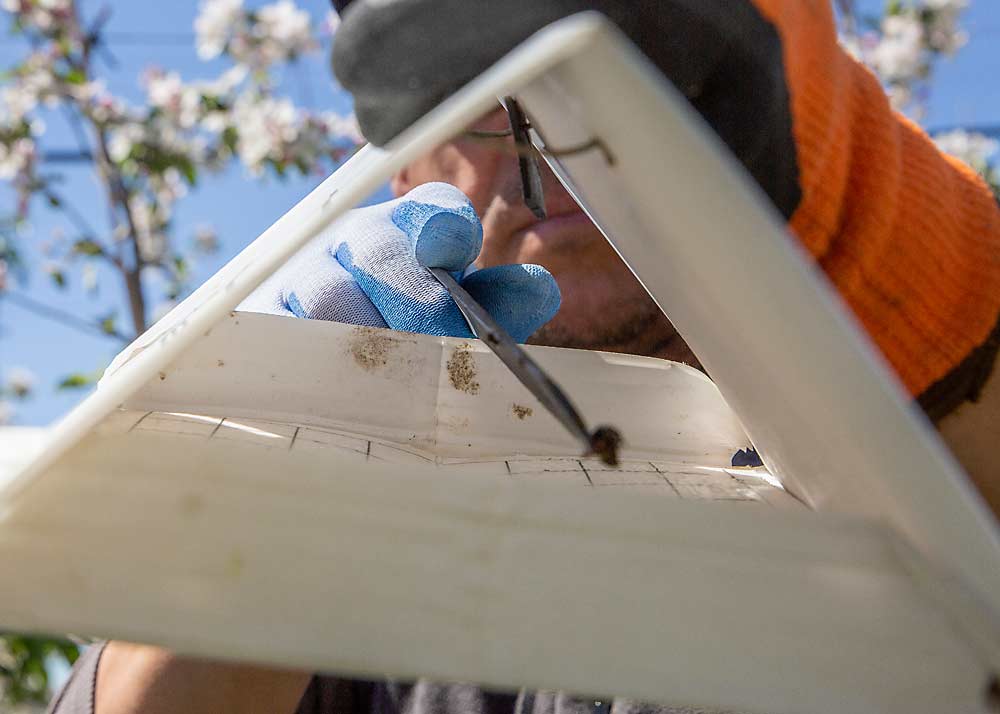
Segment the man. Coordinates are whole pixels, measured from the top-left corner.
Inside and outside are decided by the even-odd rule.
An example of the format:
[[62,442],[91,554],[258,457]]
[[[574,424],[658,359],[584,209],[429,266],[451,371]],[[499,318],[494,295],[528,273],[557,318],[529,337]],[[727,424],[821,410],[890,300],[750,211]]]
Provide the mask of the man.
[[[943,431],[994,513],[1000,513],[1000,481],[989,450],[991,419],[1000,418],[1000,379],[992,375],[1000,337],[1000,214],[987,187],[966,168],[940,154],[917,128],[891,113],[876,80],[837,47],[829,0],[506,0],[357,0],[345,13],[335,52],[335,71],[354,96],[361,126],[371,140],[382,144],[543,24],[584,8],[605,12],[690,99],[789,222],[790,232],[815,257],[912,394]],[[549,174],[545,178],[550,219],[539,223],[522,204],[516,162],[501,151],[461,138],[439,147],[396,176],[392,186],[400,200],[358,212],[300,254],[248,301],[247,308],[450,334],[464,330],[447,296],[418,269],[432,262],[460,271],[474,256],[480,270],[462,278],[513,332],[543,344],[624,351],[685,360],[694,358],[615,255]],[[487,694],[471,686],[358,682],[179,658],[154,648],[114,643],[89,652],[53,711],[106,714],[187,712],[430,713],[454,714],[604,711],[609,704],[575,700],[557,693]],[[499,111],[483,119],[479,129],[502,129],[505,117]],[[616,699],[615,713],[651,708]],[[561,308],[552,285],[553,276],[561,291]]]

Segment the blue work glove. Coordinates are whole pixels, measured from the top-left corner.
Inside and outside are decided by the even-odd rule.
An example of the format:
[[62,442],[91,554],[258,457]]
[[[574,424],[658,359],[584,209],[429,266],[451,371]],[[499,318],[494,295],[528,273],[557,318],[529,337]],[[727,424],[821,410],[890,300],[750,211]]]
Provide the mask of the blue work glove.
[[449,184],[433,183],[419,186],[400,199],[350,212],[299,252],[240,305],[241,310],[327,320],[443,336],[473,337],[467,323],[449,294],[424,267],[446,268],[463,286],[518,342],[523,342],[557,313],[561,301],[558,286],[549,272],[538,265],[506,265],[477,270],[469,267],[482,248],[482,226],[471,204],[463,193]]

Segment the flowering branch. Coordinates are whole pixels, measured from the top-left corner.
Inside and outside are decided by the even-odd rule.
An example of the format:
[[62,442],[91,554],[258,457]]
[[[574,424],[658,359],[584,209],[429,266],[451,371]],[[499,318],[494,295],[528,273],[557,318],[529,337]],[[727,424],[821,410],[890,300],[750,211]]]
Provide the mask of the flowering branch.
[[[189,257],[175,245],[172,217],[175,205],[203,174],[221,171],[232,161],[239,161],[251,175],[327,172],[355,148],[361,139],[351,117],[304,111],[277,93],[274,75],[279,65],[290,63],[319,46],[311,18],[290,0],[280,0],[251,11],[239,0],[205,0],[195,23],[198,53],[203,59],[228,58],[233,65],[213,81],[184,83],[177,73],[151,68],[143,74],[147,103],[135,107],[109,93],[94,71],[93,54],[103,43],[102,30],[109,16],[105,11],[86,29],[75,0],[0,0],[0,7],[12,16],[14,30],[26,39],[30,49],[23,61],[8,71],[12,81],[0,91],[0,180],[8,181],[18,194],[16,220],[26,222],[36,197],[44,200],[47,207],[61,211],[82,236],[61,256],[64,263],[47,270],[59,286],[64,284],[69,262],[107,262],[121,278],[135,334],[143,332],[149,320],[143,270],[151,266],[171,275],[164,297],[171,301],[183,295]],[[56,194],[51,186],[58,177],[43,173],[39,168],[45,159],[91,163],[104,189],[109,225],[105,241],[81,214]],[[69,117],[80,147],[77,153],[39,151],[46,130],[38,115],[38,106],[61,107]],[[194,245],[202,252],[218,244],[201,229]]]
[[[932,83],[934,66],[940,58],[952,55],[967,42],[968,36],[959,23],[969,0],[887,0],[884,14],[879,18],[860,22],[855,15],[852,0],[837,0],[842,18],[842,42],[848,50],[872,69],[882,80],[893,107],[917,120],[924,118]],[[1000,146],[996,141],[980,133],[957,129],[934,136],[939,148],[963,161],[976,170],[1000,198],[1000,175],[993,162]]]

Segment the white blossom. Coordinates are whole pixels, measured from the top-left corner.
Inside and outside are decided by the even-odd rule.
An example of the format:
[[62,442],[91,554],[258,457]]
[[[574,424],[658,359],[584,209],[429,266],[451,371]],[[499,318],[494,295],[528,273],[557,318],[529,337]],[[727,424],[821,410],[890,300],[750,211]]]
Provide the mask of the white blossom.
[[211,111],[206,113],[201,122],[201,127],[205,130],[213,134],[220,134],[231,126],[231,115],[225,111]]
[[92,294],[98,292],[99,282],[99,272],[97,266],[92,262],[88,262],[83,265],[81,272],[81,285],[85,291]]
[[72,17],[72,0],[3,0],[2,9],[17,15],[23,24],[36,28],[44,33],[48,33],[63,25],[66,21]]
[[29,138],[20,138],[9,144],[0,141],[0,180],[11,180],[27,171],[34,163],[37,157],[35,142]]
[[298,8],[292,0],[279,0],[278,2],[262,7],[258,13],[257,31],[262,38],[270,40],[282,46],[286,53],[291,54],[310,46],[312,42],[311,29],[311,20],[308,13]]
[[197,85],[201,88],[203,94],[212,97],[221,97],[229,94],[234,90],[247,78],[248,74],[247,67],[238,65],[227,70],[215,80]]
[[844,34],[839,37],[840,45],[856,60],[860,62],[864,62],[865,56],[865,51],[860,37],[855,34]]
[[107,89],[103,81],[93,81],[80,84],[72,84],[62,90],[80,104],[87,105],[93,102],[107,93]]
[[931,49],[946,54],[952,54],[964,45],[968,41],[968,36],[958,25],[961,12],[965,10],[968,4],[967,0],[924,0],[924,6],[933,11],[927,30],[928,43]]
[[[109,131],[108,152],[112,160],[123,165],[123,169],[129,176],[143,170],[143,166],[130,162],[129,158],[138,144],[167,155],[179,158],[183,157],[188,165],[197,166],[204,163],[207,157],[207,139],[196,132],[188,131],[192,127],[182,126],[179,118],[168,114],[155,117],[144,117],[136,115],[113,126]],[[150,173],[151,180],[159,173]]]
[[254,13],[245,11],[240,0],[206,0],[195,24],[199,55],[207,60],[225,52],[237,62],[259,71],[265,70],[276,62],[284,61],[315,48],[310,15],[299,8],[293,0],[281,0],[264,6]]
[[918,73],[923,59],[924,26],[917,17],[908,14],[888,16],[882,23],[882,39],[875,49],[870,60],[877,73],[889,82],[913,76]]
[[165,113],[178,123],[180,127],[188,129],[194,126],[198,121],[202,112],[202,96],[197,87],[185,85],[181,80],[179,74],[175,72],[164,73],[159,71],[148,72],[146,79],[146,88],[149,105]]
[[28,115],[38,104],[38,95],[32,88],[19,81],[14,81],[0,89],[0,121],[6,124],[18,122]]
[[51,54],[43,51],[34,51],[12,73],[11,79],[0,91],[0,116],[6,122],[20,120],[36,108],[40,102],[50,106],[58,100],[59,85],[55,78],[55,71]]
[[355,115],[353,112],[347,115],[341,115],[333,112],[323,113],[322,117],[325,124],[327,133],[331,136],[338,137],[347,143],[357,146],[365,143],[365,139],[361,131]]
[[207,254],[215,253],[219,248],[219,238],[215,229],[211,226],[203,224],[196,228],[194,236],[195,247],[199,252]]
[[133,194],[128,201],[130,213],[136,234],[136,243],[138,247],[141,259],[145,262],[154,263],[160,262],[165,258],[167,246],[167,240],[163,230],[166,224],[157,208],[144,194]]
[[151,191],[157,208],[156,212],[161,225],[165,228],[172,216],[174,204],[181,198],[187,195],[187,187],[179,171],[175,167],[171,167],[161,174],[151,175],[149,179]]
[[129,112],[128,108],[122,100],[110,94],[103,80],[96,80],[79,89],[81,96],[77,97],[81,105],[81,109],[99,124],[111,124],[125,121]]
[[952,54],[967,41],[967,36],[960,26],[961,15],[968,4],[967,0],[902,0],[891,4],[887,13],[878,24],[859,35],[853,33],[853,25],[849,25],[847,37],[841,37],[842,44],[856,57],[868,65],[882,79],[893,107],[918,119],[922,116],[934,62],[938,56]]
[[26,398],[33,390],[37,381],[35,374],[27,368],[21,367],[13,367],[8,369],[5,376],[7,391],[17,398]]
[[933,137],[936,144],[943,151],[961,160],[979,172],[983,172],[989,165],[991,160],[1000,150],[1000,142],[984,135],[959,129],[939,134]]
[[211,59],[221,54],[224,50],[234,29],[242,23],[244,16],[244,12],[242,0],[205,0],[195,21],[196,43],[198,55],[203,59]]
[[233,124],[239,128],[239,139],[237,151],[242,162],[253,173],[261,173],[267,160],[281,161],[285,156],[284,146],[295,141],[298,136],[298,112],[290,100],[244,95],[237,100],[233,110]]
[[146,133],[143,125],[137,122],[130,122],[116,126],[111,130],[108,143],[108,153],[113,161],[120,163],[126,160],[132,152],[133,147],[143,139]]
[[46,260],[42,266],[42,271],[46,274],[52,276],[56,275],[62,272],[63,268],[58,262],[51,260]]

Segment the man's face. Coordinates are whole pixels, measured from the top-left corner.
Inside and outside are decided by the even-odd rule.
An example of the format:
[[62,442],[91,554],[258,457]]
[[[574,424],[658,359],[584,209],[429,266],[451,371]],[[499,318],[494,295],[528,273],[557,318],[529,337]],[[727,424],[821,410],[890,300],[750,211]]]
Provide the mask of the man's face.
[[[562,292],[562,306],[557,316],[529,340],[532,344],[602,350],[663,357],[695,364],[693,355],[658,308],[592,222],[585,215],[547,167],[541,165],[548,218],[540,222],[524,204],[517,159],[510,139],[490,142],[468,138],[460,138],[439,147],[407,167],[393,179],[393,191],[399,196],[420,184],[437,181],[454,185],[469,197],[482,221],[485,244],[476,264],[481,267],[518,263],[538,263],[552,272]],[[476,130],[499,131],[509,128],[505,111],[497,110],[475,125]]]

